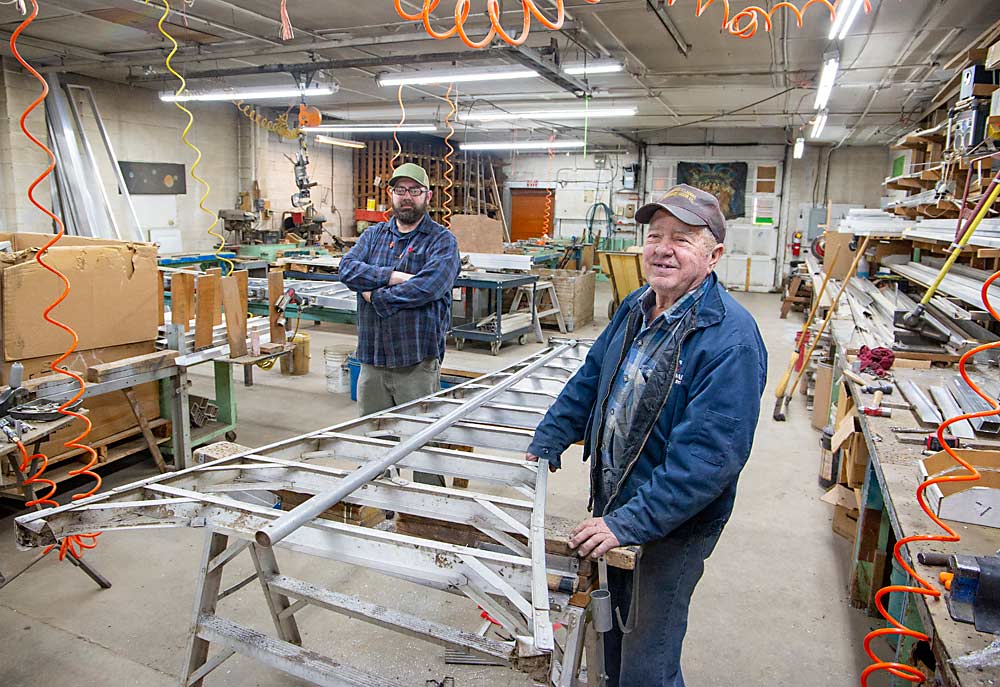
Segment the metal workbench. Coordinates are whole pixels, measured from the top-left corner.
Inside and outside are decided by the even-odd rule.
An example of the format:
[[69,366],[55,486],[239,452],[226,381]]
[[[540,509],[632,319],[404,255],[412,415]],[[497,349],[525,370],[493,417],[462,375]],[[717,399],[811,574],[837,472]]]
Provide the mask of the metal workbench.
[[[457,350],[462,350],[466,339],[490,343],[492,355],[497,355],[503,343],[516,339],[522,344],[527,343],[527,336],[534,331],[537,317],[534,294],[529,298],[531,319],[528,325],[507,330],[503,326],[503,290],[533,285],[538,281],[538,276],[533,274],[507,274],[484,272],[468,272],[460,274],[453,287],[467,289],[463,296],[465,307],[465,322],[452,327],[449,334],[455,338]],[[473,312],[473,290],[481,290],[491,292],[494,301],[493,306],[496,319],[493,331],[482,331],[477,326],[477,320]]]

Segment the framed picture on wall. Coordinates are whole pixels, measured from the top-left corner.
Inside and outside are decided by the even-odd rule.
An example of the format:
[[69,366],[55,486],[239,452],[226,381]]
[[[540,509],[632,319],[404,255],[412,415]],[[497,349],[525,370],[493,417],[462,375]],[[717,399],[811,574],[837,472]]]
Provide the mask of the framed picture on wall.
[[678,162],[677,171],[677,182],[693,186],[711,193],[717,197],[726,219],[733,219],[746,216],[746,190],[748,167],[746,162],[712,163]]

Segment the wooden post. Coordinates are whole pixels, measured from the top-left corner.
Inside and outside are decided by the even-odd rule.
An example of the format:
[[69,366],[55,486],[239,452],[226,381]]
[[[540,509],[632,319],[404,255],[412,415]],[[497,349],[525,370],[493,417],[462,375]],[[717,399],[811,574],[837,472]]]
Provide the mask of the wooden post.
[[[215,326],[222,324],[222,307],[221,286],[221,282],[217,280],[214,287],[215,291],[214,300],[215,307],[213,314],[212,324]],[[206,270],[206,274],[219,276],[220,281],[222,276],[222,268],[211,268]]]
[[171,280],[171,320],[173,324],[183,326],[184,330],[188,331],[191,318],[193,314],[193,304],[195,284],[195,274],[180,272],[173,272]]
[[245,312],[247,304],[246,300],[240,298],[240,289],[237,277],[231,276],[221,278],[221,290],[226,317],[225,318],[228,342],[230,347],[230,358],[237,358],[247,355],[247,323]]
[[216,299],[216,292],[218,291],[220,276],[212,273],[197,277],[197,300],[195,318],[195,350],[212,346],[215,311],[219,311],[221,320],[221,308]]
[[270,339],[271,343],[284,343],[286,340],[286,331],[283,325],[279,324],[280,314],[276,307],[277,302],[284,292],[283,285],[283,271],[280,269],[270,269],[268,273],[268,282],[267,287],[269,307],[270,333]]

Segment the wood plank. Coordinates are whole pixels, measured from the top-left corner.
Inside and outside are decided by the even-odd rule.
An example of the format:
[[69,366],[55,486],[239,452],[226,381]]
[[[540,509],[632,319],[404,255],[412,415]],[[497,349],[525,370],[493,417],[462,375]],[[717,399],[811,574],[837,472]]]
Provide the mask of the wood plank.
[[230,348],[230,357],[234,358],[247,355],[247,321],[244,313],[247,303],[245,298],[241,299],[238,278],[234,276],[221,278],[221,287],[224,310],[226,314],[225,321],[228,341]]
[[157,271],[157,286],[158,308],[158,325],[162,327],[165,323],[165,276],[163,272]]
[[[213,327],[222,324],[222,307],[221,286],[221,282],[217,281],[215,284],[214,307],[212,321]],[[209,275],[217,275],[221,281],[222,273],[222,268],[217,267],[208,269],[204,272]]]
[[[98,364],[90,366],[86,369],[85,378],[88,383],[99,383],[118,379],[124,376],[156,371],[165,367],[172,367],[174,358],[178,356],[179,352],[171,350],[164,350],[107,363]],[[36,380],[46,380],[53,381],[61,378],[61,375],[48,375],[43,378],[36,378]]]
[[140,430],[157,467],[161,474],[170,471],[159,449],[157,439],[152,433],[149,423],[142,411],[141,405],[132,388],[127,388],[122,390],[138,423]]
[[213,323],[216,306],[215,298],[218,285],[217,282],[222,278],[214,274],[206,274],[198,277],[196,287],[197,297],[195,317],[195,349],[201,349],[212,345],[214,324]]
[[271,269],[268,273],[268,295],[269,309],[270,339],[272,343],[280,344],[286,342],[286,333],[284,325],[279,323],[281,315],[277,309],[276,304],[278,300],[284,292],[283,283],[283,271],[280,269]]
[[247,317],[248,311],[248,270],[239,270],[233,272],[231,276],[235,278],[239,288],[239,293],[242,304],[242,312],[244,319]]
[[185,331],[189,331],[190,321],[193,315],[193,310],[195,283],[195,275],[187,273],[173,273],[171,279],[171,320],[173,324],[182,326]]

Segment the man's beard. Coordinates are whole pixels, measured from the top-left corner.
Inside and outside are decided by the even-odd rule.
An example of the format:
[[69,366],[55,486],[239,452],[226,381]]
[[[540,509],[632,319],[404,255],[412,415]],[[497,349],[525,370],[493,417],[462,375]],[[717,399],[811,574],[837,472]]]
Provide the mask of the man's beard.
[[413,224],[417,222],[422,218],[426,211],[426,203],[415,202],[409,207],[403,206],[401,202],[393,202],[393,213],[398,222],[406,224]]

